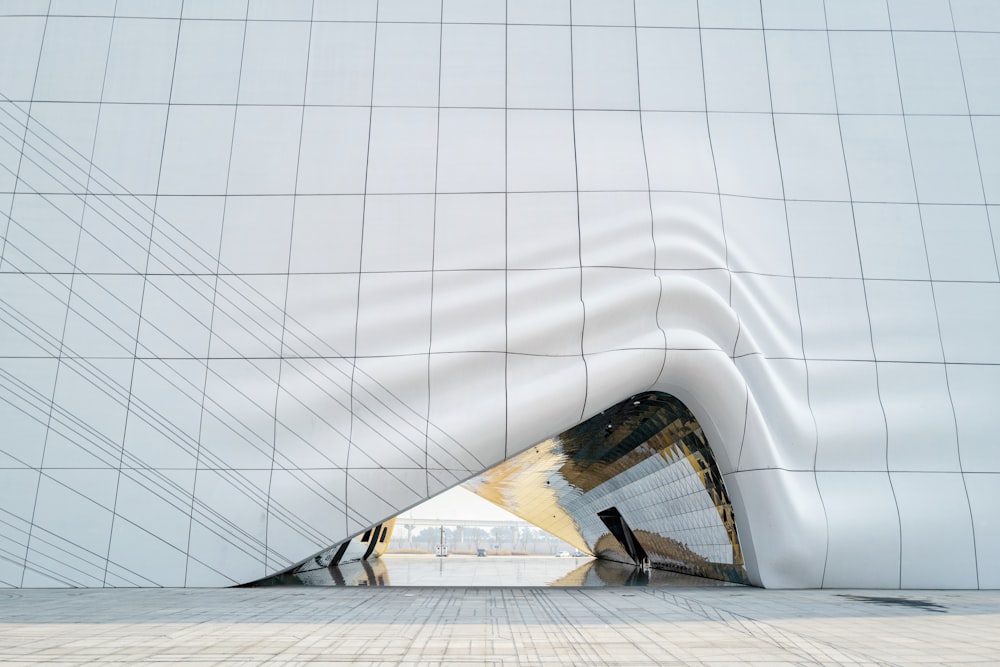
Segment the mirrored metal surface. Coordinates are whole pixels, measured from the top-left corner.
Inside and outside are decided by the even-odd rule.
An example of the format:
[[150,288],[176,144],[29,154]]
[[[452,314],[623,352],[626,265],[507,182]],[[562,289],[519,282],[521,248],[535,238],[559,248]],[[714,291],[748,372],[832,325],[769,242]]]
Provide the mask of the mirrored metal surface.
[[711,449],[695,416],[677,399],[662,392],[649,392],[629,398],[575,427],[520,454],[467,483],[468,487],[483,497],[588,552],[604,559],[740,583],[748,583],[731,503]]

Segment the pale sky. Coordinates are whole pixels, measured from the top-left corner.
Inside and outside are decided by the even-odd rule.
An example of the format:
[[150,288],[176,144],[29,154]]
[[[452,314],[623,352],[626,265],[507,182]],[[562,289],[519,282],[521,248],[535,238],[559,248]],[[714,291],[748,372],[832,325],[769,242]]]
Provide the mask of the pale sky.
[[504,521],[521,519],[514,515],[481,498],[460,486],[449,490],[423,503],[400,515],[400,523],[405,518],[453,520],[467,519]]

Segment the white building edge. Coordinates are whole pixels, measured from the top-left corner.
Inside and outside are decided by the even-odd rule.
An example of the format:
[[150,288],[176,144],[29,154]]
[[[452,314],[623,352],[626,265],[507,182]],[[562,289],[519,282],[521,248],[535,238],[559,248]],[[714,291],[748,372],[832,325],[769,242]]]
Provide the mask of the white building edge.
[[654,390],[676,397],[697,416],[729,492],[749,582],[770,587],[988,588],[1000,587],[1000,273],[1000,3],[983,0],[508,0],[88,1],[10,0],[0,10],[0,586],[217,586],[249,582],[284,570],[637,394]]

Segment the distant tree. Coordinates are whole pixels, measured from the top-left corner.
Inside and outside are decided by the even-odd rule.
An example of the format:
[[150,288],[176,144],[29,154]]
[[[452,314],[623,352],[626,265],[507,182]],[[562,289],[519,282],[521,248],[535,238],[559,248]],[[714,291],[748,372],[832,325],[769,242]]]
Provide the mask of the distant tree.
[[433,546],[439,543],[440,535],[440,529],[436,527],[424,527],[418,534],[416,539],[418,544],[426,544],[428,549],[433,548]]
[[482,545],[487,543],[491,535],[481,528],[465,528],[466,539],[475,544],[477,550],[482,548]]
[[491,536],[495,545],[499,546],[496,548],[502,548],[504,544],[512,542],[511,531],[510,527],[500,526],[494,526],[490,531]]
[[547,533],[539,528],[531,528],[531,549],[532,553],[537,553],[540,551],[539,547],[539,543],[544,541]]
[[474,545],[477,550],[489,542],[490,534],[482,528],[477,527],[475,528],[465,528],[466,535],[466,539],[474,544]]

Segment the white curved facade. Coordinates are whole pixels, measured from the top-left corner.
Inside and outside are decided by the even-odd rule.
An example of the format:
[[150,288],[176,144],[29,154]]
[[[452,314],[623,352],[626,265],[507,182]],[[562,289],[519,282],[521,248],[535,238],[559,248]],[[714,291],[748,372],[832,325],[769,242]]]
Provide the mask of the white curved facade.
[[999,586],[1000,422],[1000,4],[986,0],[649,0],[89,1],[0,3],[0,586],[224,585],[257,580],[342,541],[643,390],[680,397],[701,422],[731,496],[750,580],[764,586],[989,588]]

